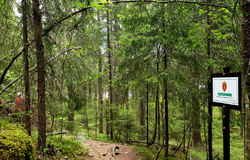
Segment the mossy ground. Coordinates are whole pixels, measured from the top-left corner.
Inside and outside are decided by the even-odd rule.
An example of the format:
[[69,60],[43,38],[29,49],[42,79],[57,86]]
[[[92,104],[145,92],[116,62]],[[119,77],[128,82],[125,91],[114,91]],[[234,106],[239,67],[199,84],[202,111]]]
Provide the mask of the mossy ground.
[[18,160],[27,159],[34,160],[35,158],[35,153],[33,143],[31,137],[29,136],[24,128],[18,125],[11,124],[4,121],[5,120],[0,120],[0,159],[9,160]]

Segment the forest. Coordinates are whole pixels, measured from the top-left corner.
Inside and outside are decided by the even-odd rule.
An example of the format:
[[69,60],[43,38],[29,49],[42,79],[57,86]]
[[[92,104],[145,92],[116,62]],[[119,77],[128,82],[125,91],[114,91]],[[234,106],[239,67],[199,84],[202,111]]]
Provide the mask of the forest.
[[[0,160],[55,160],[59,159],[86,160],[228,160],[250,160],[250,60],[250,0],[89,0],[0,0]],[[221,73],[225,74],[226,70],[232,73],[240,72],[238,106],[238,110],[212,105],[212,74]],[[233,96],[224,91],[231,86],[224,81],[219,96]],[[225,144],[225,135],[226,131],[231,139]],[[226,148],[230,148],[229,157],[225,156]],[[229,128],[224,126],[227,118]],[[227,111],[230,118],[224,115]]]

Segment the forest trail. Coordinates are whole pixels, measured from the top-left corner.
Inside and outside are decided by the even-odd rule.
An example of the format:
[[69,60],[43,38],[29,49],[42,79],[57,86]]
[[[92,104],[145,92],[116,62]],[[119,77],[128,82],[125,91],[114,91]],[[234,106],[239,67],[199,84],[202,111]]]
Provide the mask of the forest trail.
[[[83,145],[89,149],[89,152],[86,158],[88,160],[141,160],[141,157],[135,153],[137,152],[132,148],[128,146],[124,145],[116,144],[105,142],[93,140],[89,140],[85,139],[84,141],[83,139]],[[118,147],[120,148],[118,149],[116,150],[118,151],[113,151]]]

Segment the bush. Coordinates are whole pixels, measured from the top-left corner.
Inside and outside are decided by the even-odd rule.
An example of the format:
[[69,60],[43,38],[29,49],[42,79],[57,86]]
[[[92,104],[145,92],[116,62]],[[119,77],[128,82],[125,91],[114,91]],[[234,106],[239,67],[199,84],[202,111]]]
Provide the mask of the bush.
[[31,138],[23,127],[4,122],[6,121],[0,120],[0,159],[9,160],[20,160],[25,159],[34,160],[35,158],[35,153],[33,143]]

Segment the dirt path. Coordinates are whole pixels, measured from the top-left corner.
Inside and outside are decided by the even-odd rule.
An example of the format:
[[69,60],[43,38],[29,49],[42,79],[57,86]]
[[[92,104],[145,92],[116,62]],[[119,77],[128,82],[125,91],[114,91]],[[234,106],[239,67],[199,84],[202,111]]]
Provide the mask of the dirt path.
[[[136,154],[135,150],[132,148],[125,145],[115,144],[93,140],[85,140],[87,139],[83,140],[83,145],[89,149],[89,153],[87,157],[85,158],[88,160],[141,160],[140,156]],[[120,148],[115,151],[113,150],[116,148],[118,147]]]

